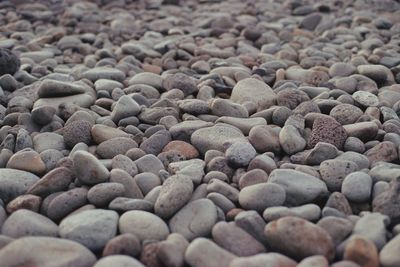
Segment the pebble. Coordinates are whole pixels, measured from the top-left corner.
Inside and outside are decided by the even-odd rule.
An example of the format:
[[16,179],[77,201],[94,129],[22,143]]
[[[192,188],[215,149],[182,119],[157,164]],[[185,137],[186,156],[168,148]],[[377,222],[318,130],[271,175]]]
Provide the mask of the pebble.
[[365,238],[355,235],[353,235],[347,243],[344,252],[343,258],[346,260],[353,261],[361,266],[370,267],[379,267],[379,260],[378,251],[374,244],[369,240]]
[[0,169],[0,197],[6,204],[15,198],[26,193],[30,187],[38,181],[39,181],[39,177],[31,173],[24,171],[5,168]]
[[[22,237],[24,238],[17,239],[11,242],[0,250],[0,259],[4,267],[17,266],[21,264],[29,264],[34,263],[44,267],[51,267],[49,266],[60,267],[70,265],[81,267],[92,266],[96,261],[96,257],[90,250],[78,243],[70,240],[62,239],[51,237]],[[44,251],[60,251],[56,254],[42,253]]]
[[78,151],[74,153],[72,160],[74,165],[74,172],[79,180],[83,183],[88,184],[95,184],[107,181],[109,177],[109,172],[105,166],[93,155],[85,151]]
[[306,142],[299,132],[294,126],[290,125],[287,125],[283,127],[279,133],[279,141],[283,151],[290,155],[295,154],[295,153],[303,150],[306,146]]
[[172,233],[178,233],[185,237],[189,241],[199,237],[206,237],[210,235],[212,228],[217,221],[217,208],[214,203],[210,200],[206,199],[199,199],[188,203],[169,220],[169,227]]
[[123,255],[111,255],[113,256],[108,256],[104,257],[98,261],[96,263],[93,267],[105,267],[109,266],[122,267],[127,267],[125,266],[134,267],[142,267],[146,266],[144,265],[139,261],[131,257],[130,257]]
[[377,213],[367,213],[362,216],[356,223],[353,230],[353,234],[362,236],[373,242],[379,251],[386,243],[387,238],[386,227],[389,225],[390,221],[388,217]]
[[69,123],[64,126],[63,131],[63,136],[65,143],[68,147],[73,148],[76,144],[80,143],[84,143],[85,144],[90,145],[92,140],[91,131],[91,127],[92,127],[91,123],[85,120],[77,120]]
[[400,236],[398,235],[395,237],[386,244],[382,249],[379,254],[379,261],[382,267],[391,267],[398,266],[400,263],[400,258],[397,252],[400,247]]
[[63,238],[72,240],[81,244],[93,251],[101,251],[110,239],[116,235],[119,216],[116,212],[107,210],[97,209],[93,210],[88,210],[77,213],[62,220],[59,226],[59,235]]
[[[76,188],[65,192],[60,192],[54,193],[45,199],[42,204],[42,209],[50,219],[56,221],[60,220],[72,212],[79,208],[83,206],[87,203],[87,189],[83,188]],[[47,207],[45,203],[47,199]]]
[[7,163],[6,168],[15,169],[25,171],[39,175],[43,174],[46,170],[46,166],[44,162],[42,160],[39,154],[35,151],[31,151],[27,150],[29,151],[20,151],[12,156],[10,158]]
[[[193,240],[188,247],[185,253],[185,261],[189,264],[194,267],[228,267],[230,264],[236,257],[235,255],[231,253],[220,247],[213,242],[205,238],[200,237]],[[205,254],[208,257],[204,257]]]
[[66,189],[73,180],[74,176],[73,172],[69,169],[64,167],[58,167],[49,172],[39,180],[30,186],[27,193],[37,195],[43,197],[45,197],[50,194],[56,192],[62,191]]
[[297,263],[291,259],[281,254],[273,252],[269,252],[271,253],[263,253],[253,256],[236,258],[231,262],[230,267],[238,267],[253,266],[257,267],[266,266],[278,266],[293,267],[297,266]]
[[285,202],[286,198],[286,193],[284,188],[278,184],[270,183],[258,183],[260,184],[251,185],[244,188],[240,191],[239,196],[239,202],[242,208],[249,210],[255,210],[259,212],[263,212],[266,208],[276,206],[280,206]]
[[140,241],[134,234],[126,233],[127,234],[122,234],[115,237],[109,240],[103,250],[102,254],[103,256],[118,255],[126,255],[134,257],[139,255],[139,254],[141,250],[141,246]]
[[292,205],[299,205],[309,203],[328,193],[327,188],[324,182],[317,178],[311,175],[300,172],[295,170],[283,169],[277,169],[272,171],[267,182],[277,184],[284,188],[286,193],[286,198],[285,203]]
[[138,103],[130,97],[125,95],[120,98],[119,99],[115,105],[111,113],[111,119],[116,123],[125,118],[138,115],[140,111],[140,107]]
[[353,173],[358,170],[357,164],[351,161],[345,160],[331,159],[333,160],[327,160],[321,163],[320,167],[321,179],[325,182],[327,186],[330,191],[340,191],[342,186],[343,181],[348,174]]
[[149,212],[137,210],[132,211],[128,211],[122,214],[119,220],[119,230],[121,234],[129,233],[133,234],[138,237],[141,242],[148,240],[163,240],[167,237],[170,232],[169,228],[163,220],[155,215]]
[[170,218],[174,214],[188,202],[191,198],[194,186],[192,181],[189,177],[182,175],[175,175],[166,179],[162,186],[156,202],[155,201],[154,210],[156,215],[162,218]]
[[354,202],[363,203],[369,201],[371,197],[372,187],[372,178],[367,174],[363,172],[354,172],[347,175],[344,179],[341,187],[341,191],[346,197],[350,201]]
[[348,135],[346,131],[335,119],[331,118],[318,118],[314,120],[314,121],[311,133],[308,142],[309,147],[313,147],[319,142],[324,142],[329,143],[335,145],[338,149],[342,149]]
[[0,232],[4,235],[14,238],[18,238],[26,236],[40,236],[57,237],[59,229],[57,225],[52,221],[46,217],[35,212],[28,210],[24,209],[20,209],[11,214],[5,221]]
[[240,257],[252,256],[261,253],[266,252],[264,245],[258,241],[244,230],[237,226],[233,223],[222,222],[218,222],[212,229],[212,236],[215,243],[230,252]]
[[250,143],[246,142],[236,142],[229,146],[228,148],[225,152],[225,156],[227,159],[229,164],[234,165],[232,166],[243,167],[247,166],[250,162],[257,154],[256,150],[254,148]]
[[334,257],[334,244],[329,234],[322,228],[303,219],[295,217],[288,216],[269,223],[265,228],[265,233],[268,245],[274,250],[285,254],[298,260],[301,260],[307,257],[315,255],[321,255],[326,257],[330,262]]
[[122,154],[122,155],[126,153],[129,149],[136,148],[138,147],[137,143],[133,140],[131,138],[125,137],[115,137],[117,138],[112,138],[105,141],[101,143],[97,146],[96,152],[101,158],[106,159],[111,159],[118,155]]
[[13,75],[19,70],[21,63],[19,58],[11,51],[9,49],[1,48],[0,51],[0,56],[1,60],[0,63],[1,69],[0,76],[2,76],[6,74],[10,74]]
[[109,182],[111,183],[102,183],[94,185],[88,192],[88,193],[87,197],[89,202],[97,207],[104,207],[108,205],[111,201],[118,197],[124,196],[125,194],[125,188],[123,184]]

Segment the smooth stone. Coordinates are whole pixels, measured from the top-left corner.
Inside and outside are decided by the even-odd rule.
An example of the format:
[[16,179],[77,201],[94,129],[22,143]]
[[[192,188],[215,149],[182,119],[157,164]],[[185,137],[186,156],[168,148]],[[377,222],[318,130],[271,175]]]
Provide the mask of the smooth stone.
[[389,225],[390,221],[388,217],[378,213],[369,213],[363,215],[355,224],[353,231],[353,234],[362,236],[367,239],[373,242],[379,251],[385,245],[387,241],[387,237],[386,228]]
[[176,88],[182,91],[185,95],[185,96],[190,95],[198,91],[195,79],[183,73],[178,73],[168,76],[164,79],[162,84],[164,88],[168,91]]
[[129,85],[142,84],[150,85],[151,86],[159,89],[163,88],[163,78],[159,75],[149,72],[143,72],[135,75],[128,81]]
[[246,142],[234,142],[225,152],[225,156],[227,159],[229,164],[234,165],[232,166],[243,167],[247,166],[250,162],[257,154],[256,150],[254,148],[250,143]]
[[322,196],[327,195],[328,192],[325,183],[319,179],[311,175],[301,172],[293,170],[287,169],[277,169],[272,171],[268,179],[268,183],[275,183],[279,185],[285,189],[286,193],[286,199],[285,203],[295,206],[309,203],[313,201]]
[[225,116],[229,116],[239,118],[247,118],[249,114],[248,113],[248,112],[243,105],[238,104],[226,99],[218,99],[219,98],[212,100],[212,101],[210,105],[211,113],[219,117]]
[[333,240],[336,246],[340,244],[347,237],[351,234],[354,226],[354,223],[348,219],[332,216],[327,216],[322,218],[322,219],[318,221],[317,225],[327,231]]
[[343,259],[355,262],[361,266],[370,267],[379,267],[379,258],[378,251],[373,242],[363,237],[357,235],[353,235],[347,243],[344,250]]
[[109,183],[103,183],[97,184],[92,187],[89,189],[87,197],[89,202],[97,207],[103,207],[107,205],[114,199],[118,197],[124,196],[125,192],[125,188],[123,184],[117,183],[107,182]]
[[397,235],[384,246],[380,252],[379,257],[380,263],[382,267],[395,267],[399,266],[400,262],[400,256],[398,252],[400,248],[400,235]]
[[333,145],[328,143],[320,142],[318,142],[313,149],[311,149],[305,158],[305,163],[308,165],[318,165],[322,163],[322,162],[326,160],[335,158],[338,154],[339,152],[337,148]]
[[74,178],[74,174],[70,169],[63,167],[58,167],[49,172],[39,180],[29,187],[27,193],[36,195],[44,197],[52,193],[58,192],[67,189],[68,185],[72,182]]
[[107,91],[111,93],[113,89],[118,88],[123,88],[123,84],[117,81],[106,79],[98,79],[94,84],[96,91]]
[[249,267],[247,266],[256,267],[263,267],[267,266],[280,267],[295,267],[297,266],[297,262],[281,254],[273,252],[269,252],[271,253],[261,253],[257,255],[246,257],[242,257],[234,259],[230,264],[229,267]]
[[378,212],[389,217],[392,225],[398,224],[400,221],[400,178],[397,177],[391,181],[388,188],[373,199],[372,206],[372,212]]
[[255,103],[258,111],[269,108],[275,103],[276,99],[276,95],[274,91],[266,84],[258,79],[251,78],[247,78],[238,82],[234,87],[232,91],[230,99],[234,102],[241,104],[248,101]]
[[18,56],[11,51],[11,50],[3,48],[0,48],[0,59],[1,57],[0,63],[0,67],[1,71],[0,72],[0,76],[2,76],[6,74],[14,75],[19,69],[21,64],[21,62]]
[[25,194],[30,187],[39,180],[39,177],[31,173],[24,171],[4,168],[0,170],[0,198],[6,203],[10,202],[10,201],[19,196]]
[[267,121],[263,118],[259,117],[249,118],[239,118],[228,116],[222,116],[216,120],[216,123],[220,122],[223,123],[229,124],[236,127],[241,130],[243,134],[248,135],[252,128],[259,125],[266,125]]
[[250,142],[258,152],[262,153],[272,151],[270,152],[279,153],[281,150],[281,148],[279,140],[279,133],[269,126],[265,125],[266,126],[256,126],[251,129],[249,133],[249,137],[248,138]]
[[[52,219],[54,221],[58,221],[62,219],[69,214],[79,208],[83,206],[87,203],[87,189],[78,187],[65,192],[58,192],[53,195],[48,196],[44,201],[42,205],[42,211],[46,214],[48,218]],[[47,207],[44,206],[47,199]]]
[[41,197],[30,194],[26,194],[18,197],[13,200],[7,204],[6,208],[7,212],[12,213],[16,211],[21,209],[25,209],[30,210],[35,212],[39,212],[42,201]]
[[209,127],[213,125],[212,123],[199,120],[188,120],[176,124],[172,126],[169,130],[173,139],[175,140],[179,140],[183,141],[190,142],[191,135],[197,130],[202,128]]
[[170,142],[163,148],[162,152],[166,152],[175,150],[176,151],[177,151],[184,156],[188,160],[196,158],[199,156],[199,152],[198,151],[194,146],[189,143],[182,141],[178,140],[174,140]]
[[239,202],[242,208],[249,210],[255,210],[259,212],[263,212],[266,208],[275,206],[279,206],[284,203],[286,198],[286,194],[285,189],[278,184],[268,183],[258,183],[260,184],[251,185],[244,188],[240,191],[239,196]]
[[349,151],[342,154],[335,158],[336,160],[340,160],[351,161],[357,164],[359,170],[366,169],[364,168],[369,168],[370,164],[370,163],[367,157],[366,156],[356,152]]
[[[235,255],[220,247],[213,242],[205,238],[197,238],[190,243],[185,253],[185,260],[190,266],[197,267],[229,267],[231,262],[237,257]],[[205,254],[208,257],[204,257]]]
[[115,137],[117,138],[112,138],[105,141],[101,143],[97,146],[96,152],[101,158],[106,159],[111,159],[120,154],[125,154],[129,149],[138,147],[137,143],[132,139],[127,137]]
[[111,266],[116,267],[146,267],[141,262],[131,257],[123,255],[114,255],[110,256],[107,256],[102,258],[93,265],[93,267],[107,267]]
[[[0,250],[0,260],[3,267],[22,266],[28,266],[34,264],[33,266],[50,267],[66,267],[70,266],[79,267],[85,267],[92,266],[97,260],[94,254],[85,247],[78,243],[73,241],[63,239],[48,237],[24,237],[11,242]],[[43,253],[43,251],[58,251],[58,253]]]
[[320,207],[314,204],[306,204],[301,206],[288,208],[289,207],[281,206],[271,207],[264,210],[263,214],[263,218],[268,222],[273,221],[286,216],[296,216],[304,219],[310,221],[316,221],[320,218],[321,214],[321,210]]
[[332,77],[346,77],[351,75],[357,70],[355,66],[349,63],[339,62],[332,64],[329,69],[329,75]]
[[266,244],[266,238],[264,235],[264,228],[266,224],[264,220],[259,214],[259,213],[253,210],[249,211],[243,211],[236,215],[234,219],[236,225],[244,230],[251,235],[256,239],[263,244]]
[[191,143],[197,148],[200,153],[205,154],[208,150],[213,149],[218,150],[222,152],[232,144],[238,142],[248,142],[242,132],[235,127],[222,124],[218,124],[211,127],[202,128],[195,131],[193,133],[191,136]]
[[31,117],[33,121],[40,125],[45,125],[51,122],[57,110],[54,107],[50,106],[41,106],[43,107],[36,108],[31,111]]
[[90,80],[93,82],[95,82],[100,79],[117,80],[115,81],[122,82],[125,78],[125,74],[121,71],[115,68],[101,67],[95,67],[97,68],[93,68],[86,71],[82,74],[82,78],[85,78]]
[[139,255],[141,248],[140,240],[134,235],[129,233],[125,234],[122,234],[115,237],[108,241],[102,253],[102,256],[119,255],[126,255],[134,257]]
[[105,125],[97,124],[92,127],[91,132],[93,140],[98,144],[99,144],[107,140],[118,137],[129,137],[131,136],[127,133],[119,129],[107,126]]
[[105,166],[94,156],[88,152],[84,151],[78,151],[74,153],[72,160],[74,165],[74,171],[77,177],[82,183],[87,184],[95,184],[107,181],[109,177],[109,172]]
[[311,256],[304,259],[295,267],[329,267],[329,263],[328,260],[323,256],[317,255],[315,256]]
[[125,95],[121,97],[120,97],[116,104],[115,105],[111,113],[111,119],[116,123],[125,118],[138,115],[140,111],[140,107],[138,103],[129,96]]
[[24,209],[20,209],[11,214],[4,223],[1,229],[1,234],[14,238],[18,238],[26,236],[41,236],[58,237],[58,226],[52,221],[46,217],[42,215],[32,211]]
[[381,65],[361,65],[357,67],[357,70],[360,74],[372,79],[373,80],[379,84],[389,83],[390,84],[394,83],[394,79],[393,74],[390,69],[385,66]]
[[183,175],[175,175],[166,179],[163,184],[156,202],[155,201],[154,210],[156,215],[162,218],[170,218],[174,214],[187,203],[190,199],[192,195],[193,189],[193,184],[192,180],[188,177]]
[[137,236],[142,243],[145,240],[163,240],[167,237],[170,232],[169,228],[164,221],[155,215],[149,212],[136,210],[134,211],[128,211],[122,214],[119,221],[119,231],[123,234],[127,233],[131,233]]
[[306,146],[306,142],[297,129],[297,128],[291,125],[287,125],[283,127],[279,133],[279,142],[282,148],[287,154],[291,155],[303,150]]
[[100,209],[96,209],[92,210],[88,210],[77,213],[62,220],[59,226],[59,235],[63,238],[72,240],[81,244],[93,251],[98,251],[102,250],[108,241],[116,235],[119,216],[115,211],[104,210]]
[[264,245],[257,240],[248,233],[233,223],[219,222],[213,226],[212,233],[213,241],[218,245],[230,252],[240,257],[250,256],[265,252],[266,252]]
[[354,172],[347,175],[343,181],[341,188],[341,192],[345,195],[348,200],[354,202],[361,203],[369,201],[371,197],[372,187],[372,178],[367,174],[363,172]]
[[171,134],[166,130],[160,130],[153,134],[148,138],[144,140],[143,141],[140,145],[140,148],[148,154],[151,154],[158,155],[163,149],[171,140]]
[[37,175],[39,175],[43,174],[46,170],[46,166],[44,162],[42,160],[39,154],[35,151],[21,151],[17,153],[16,153],[9,159],[7,163],[6,168],[16,169],[25,171],[33,173]]
[[190,241],[198,237],[206,237],[210,235],[212,228],[217,221],[217,208],[214,203],[210,200],[206,199],[199,199],[194,201],[190,202],[178,211],[169,221],[169,227],[171,232],[180,234]]
[[86,92],[85,88],[77,84],[59,81],[58,81],[51,79],[44,79],[40,84],[38,90],[38,94],[39,98],[45,98],[58,97],[79,94],[84,93]]
[[148,154],[134,161],[137,167],[139,172],[150,172],[156,175],[158,175],[160,170],[164,170],[164,166],[162,162],[156,156],[151,154]]
[[88,108],[95,102],[95,98],[90,94],[86,93],[82,93],[84,94],[79,94],[67,96],[60,97],[42,98],[39,99],[35,101],[33,107],[34,109],[46,106],[50,106],[58,110],[59,112],[59,106],[64,103],[74,104],[79,106],[83,108]]
[[65,149],[65,144],[63,136],[60,135],[55,133],[48,132],[44,133],[40,133],[34,136],[33,141],[34,150],[40,153],[46,150],[51,149],[60,150],[60,151]]
[[269,223],[266,226],[264,231],[266,236],[268,245],[274,250],[282,253],[296,259],[301,260],[307,257],[317,255],[325,256],[329,261],[334,258],[335,248],[331,237],[324,229],[301,218],[288,216]]
[[154,203],[151,202],[143,199],[136,199],[124,197],[116,197],[109,203],[108,208],[119,212],[123,212],[133,210],[139,210],[146,211],[150,212],[153,211]]
[[366,151],[364,154],[369,160],[371,164],[371,165],[378,162],[390,162],[394,161],[398,159],[398,147],[393,143],[389,141],[383,141],[372,148]]
[[329,115],[335,119],[338,122],[343,125],[355,123],[363,114],[363,111],[359,108],[353,105],[349,104],[341,104],[336,106],[330,111]]

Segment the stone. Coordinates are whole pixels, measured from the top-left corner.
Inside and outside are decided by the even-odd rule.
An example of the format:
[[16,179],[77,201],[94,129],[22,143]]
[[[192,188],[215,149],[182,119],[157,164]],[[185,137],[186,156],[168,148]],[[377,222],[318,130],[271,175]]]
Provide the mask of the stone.
[[300,262],[297,266],[298,267],[318,267],[316,266],[323,267],[329,267],[329,263],[325,257],[323,256],[317,255],[315,256],[311,256],[306,258]]
[[332,239],[326,231],[318,226],[300,218],[288,216],[269,223],[265,226],[265,233],[268,245],[273,249],[295,259],[300,260],[310,256],[319,255],[325,256],[329,261],[333,260],[335,251]]
[[380,252],[379,257],[379,261],[382,267],[394,267],[399,265],[400,263],[400,258],[398,253],[400,246],[400,235],[397,235],[384,246]]
[[400,178],[397,177],[391,181],[388,188],[373,199],[372,206],[372,212],[378,212],[389,217],[393,225],[400,223],[400,212],[399,208],[400,202]]
[[389,225],[390,221],[388,217],[384,215],[377,213],[366,213],[368,214],[363,214],[361,218],[357,221],[354,227],[353,232],[354,235],[359,235],[373,242],[378,250],[381,250],[384,245],[385,245],[387,241],[386,232],[386,227]]
[[370,267],[379,267],[379,260],[378,251],[373,242],[365,238],[355,235],[353,235],[347,243],[344,250],[343,259],[355,262],[361,266]]
[[263,244],[266,244],[266,238],[264,235],[264,228],[266,224],[264,220],[258,213],[258,212],[252,210],[250,211],[242,211],[237,214],[234,219],[236,225],[244,230],[255,238]]
[[186,96],[198,91],[197,87],[196,82],[193,78],[185,74],[181,73],[177,73],[167,77],[164,79],[162,84],[164,88],[168,91],[173,89],[176,88],[181,90]]
[[93,155],[85,151],[78,151],[74,153],[72,160],[74,165],[74,171],[76,176],[82,183],[91,185],[107,181],[109,177],[109,172],[105,166]]
[[67,189],[68,185],[73,181],[74,175],[70,169],[63,167],[58,167],[49,172],[31,186],[28,189],[27,193],[37,195],[42,197],[46,197],[47,195]]
[[329,69],[329,75],[332,77],[345,77],[349,76],[355,72],[357,70],[355,66],[349,63],[339,62],[332,64]]
[[143,141],[140,145],[140,148],[148,154],[151,154],[158,155],[163,149],[171,140],[171,134],[166,130],[160,130],[153,134],[148,138]]
[[206,151],[213,149],[223,152],[232,144],[238,142],[247,142],[247,140],[241,131],[234,127],[223,124],[218,124],[211,127],[202,128],[195,131],[193,133],[191,136],[191,143],[197,148],[200,153],[205,154]]
[[287,169],[277,169],[272,171],[268,179],[268,183],[274,183],[279,185],[285,189],[286,193],[286,199],[285,203],[295,206],[303,204],[309,203],[327,194],[328,193],[327,188],[324,182],[317,178],[311,175],[301,172],[293,170]]
[[169,228],[164,221],[155,215],[149,212],[137,210],[132,211],[128,211],[122,214],[119,221],[119,231],[123,234],[127,233],[131,233],[137,236],[142,243],[145,240],[163,240],[167,237],[170,232]]
[[130,257],[123,255],[113,255],[111,256],[107,256],[102,258],[98,261],[96,263],[93,267],[106,267],[110,266],[117,267],[128,267],[126,266],[133,267],[146,267],[141,262],[131,257]]
[[318,142],[322,142],[329,143],[335,145],[338,149],[342,149],[348,135],[344,128],[334,119],[320,118],[315,119],[313,124],[312,131],[308,140],[308,145],[313,148]]
[[87,197],[89,202],[97,207],[104,207],[106,206],[114,199],[125,195],[125,188],[123,184],[110,182],[108,183],[102,183],[94,185],[93,187],[89,189]]
[[379,84],[383,84],[387,83],[391,84],[394,82],[394,78],[392,73],[388,67],[381,65],[361,65],[357,67],[357,70],[360,74],[372,79],[373,80]]
[[258,183],[260,184],[251,185],[244,188],[240,191],[239,196],[239,202],[242,208],[249,210],[255,210],[259,212],[263,212],[266,208],[276,206],[280,206],[285,202],[286,198],[286,193],[284,188],[278,184],[270,183]]
[[62,150],[65,149],[65,145],[63,136],[60,135],[55,133],[47,132],[45,133],[40,133],[34,136],[33,141],[33,145],[36,152],[40,153],[48,149]]
[[9,49],[1,48],[0,51],[0,67],[1,71],[0,72],[0,76],[2,76],[6,74],[14,75],[19,69],[21,64],[20,59],[11,51]]
[[287,154],[291,155],[303,150],[306,146],[306,142],[299,132],[294,126],[290,125],[287,125],[283,127],[279,133],[279,141],[282,148]]
[[10,201],[19,196],[25,194],[30,187],[39,180],[39,177],[31,173],[24,171],[4,168],[0,170],[0,198],[6,203],[10,202]]
[[[215,244],[215,243],[205,238],[200,237],[191,242],[188,247],[185,253],[185,260],[190,266],[197,267],[228,267],[232,261],[236,258],[236,256]],[[204,257],[205,254],[208,257]]]
[[281,150],[281,148],[279,140],[279,133],[269,126],[265,125],[256,126],[254,127],[250,130],[248,139],[253,146],[258,152],[262,153],[272,151],[270,152],[279,153]]
[[343,126],[348,136],[355,137],[356,137],[365,142],[367,141],[374,140],[378,132],[378,127],[376,123],[372,122],[359,122],[357,123],[345,125]]
[[345,160],[331,159],[332,160],[327,160],[321,163],[320,168],[321,179],[325,182],[328,188],[331,192],[336,191],[340,191],[342,186],[343,181],[347,175],[354,172],[358,170],[357,164],[353,162]]
[[129,137],[131,136],[127,133],[119,129],[107,126],[106,125],[96,124],[91,128],[91,132],[93,140],[96,144],[99,144],[107,140],[118,137]]
[[241,228],[237,226],[233,222],[229,223],[225,222],[219,222],[212,228],[212,236],[215,243],[230,252],[238,256],[242,257],[255,255],[261,253],[266,252],[265,246]]
[[262,253],[257,255],[246,257],[235,258],[231,263],[229,266],[232,267],[245,267],[250,266],[255,267],[272,266],[293,267],[297,266],[297,263],[293,260],[281,254],[273,252],[269,252],[271,253]]
[[71,148],[75,146],[76,144],[80,143],[84,143],[88,145],[90,145],[92,140],[91,131],[91,127],[92,127],[91,123],[85,120],[76,120],[78,121],[73,121],[65,125],[63,129],[63,134],[64,140],[67,146]]
[[351,234],[354,226],[353,222],[345,218],[336,217],[332,216],[327,216],[322,218],[322,219],[318,221],[317,225],[322,228],[327,232],[328,232],[332,239],[333,239],[334,243],[336,246],[342,242],[347,237]]
[[29,151],[20,151],[16,153],[9,159],[7,163],[6,168],[15,169],[25,171],[36,174],[37,175],[42,175],[46,170],[46,166],[44,162],[42,160],[39,154],[35,151],[31,151],[27,150]]
[[347,175],[344,179],[341,187],[341,191],[346,197],[350,201],[360,203],[367,202],[370,200],[372,191],[372,178],[367,174],[363,172],[354,172]]
[[100,209],[96,209],[92,210],[86,210],[69,216],[62,220],[59,226],[59,235],[63,238],[72,240],[81,244],[93,251],[101,251],[110,239],[111,239],[116,235],[119,216],[115,211],[104,210]]
[[125,79],[125,75],[122,71],[115,68],[101,67],[96,67],[91,69],[90,69],[82,73],[82,78],[85,78],[90,80],[93,82],[95,82],[100,79],[106,79],[113,80],[121,82]]
[[154,208],[155,214],[162,218],[170,218],[174,214],[187,203],[190,199],[192,195],[193,189],[193,184],[192,180],[188,177],[183,175],[175,175],[166,179],[163,184],[156,202],[155,203]]
[[118,100],[113,109],[111,115],[111,119],[116,123],[125,118],[138,115],[140,111],[140,107],[137,102],[130,97],[131,96],[124,95]]
[[355,123],[363,114],[363,111],[359,108],[353,105],[349,104],[340,104],[331,109],[329,115],[332,117],[338,122],[343,125]]
[[248,166],[250,162],[257,154],[256,150],[254,148],[250,143],[246,142],[235,142],[225,151],[225,155],[227,159],[229,164],[233,166],[242,167]]
[[272,89],[268,85],[261,81],[257,79],[251,78],[247,78],[240,81],[236,84],[232,90],[231,96],[230,98],[233,102],[241,104],[248,101],[255,103],[258,111],[266,109],[270,107],[275,103],[276,99],[276,95]]
[[[69,266],[82,267],[92,266],[96,261],[96,257],[91,251],[80,244],[74,241],[50,237],[23,237],[11,242],[0,250],[0,260],[4,267],[19,266],[28,266],[34,264],[33,266],[50,267],[65,267]],[[58,253],[43,253],[43,251],[58,251]]]
[[39,212],[42,201],[41,197],[29,194],[25,194],[16,198],[7,204],[6,208],[7,212],[11,214],[12,213],[18,210],[22,209],[26,209],[35,212]]
[[39,236],[58,237],[58,226],[52,221],[44,216],[32,211],[24,209],[20,209],[11,214],[6,220],[3,225],[1,229],[1,234],[14,238],[18,238],[26,236]]
[[166,152],[174,150],[177,151],[184,156],[187,160],[196,158],[199,156],[199,152],[198,151],[194,146],[189,143],[182,141],[178,140],[174,140],[170,142],[163,148],[162,152]]
[[85,88],[77,84],[66,82],[58,81],[51,79],[44,79],[40,84],[38,90],[38,94],[39,98],[46,98],[66,96],[84,93],[86,92]]
[[367,107],[374,107],[378,106],[379,102],[379,100],[377,96],[369,92],[365,91],[358,91],[354,93],[353,92],[352,98],[353,96],[354,101],[362,106]]
[[127,255],[133,257],[135,257],[139,255],[141,250],[141,246],[140,241],[134,234],[126,233],[127,234],[122,234],[115,237],[109,240],[103,250],[102,254],[103,258],[104,256],[117,255]]
[[107,140],[101,143],[97,146],[96,153],[102,158],[107,159],[111,159],[118,155],[123,154],[125,154],[129,149],[138,147],[137,143],[132,139],[127,137],[116,137]]
[[172,233],[178,233],[185,237],[189,241],[190,241],[198,237],[206,237],[210,235],[212,228],[217,221],[217,208],[214,203],[210,200],[206,199],[199,199],[194,201],[190,202],[178,211],[169,221],[169,227]]
[[[42,205],[42,209],[47,216],[54,221],[58,221],[77,209],[83,206],[87,203],[87,189],[83,188],[75,188],[65,192],[58,192],[51,195],[46,199],[45,199]],[[45,204],[46,200],[48,201],[46,208]]]
[[387,162],[391,162],[398,159],[398,152],[397,154],[398,149],[395,144],[389,141],[383,141],[372,148],[366,151],[364,154],[369,160],[371,164],[373,164],[382,161]]

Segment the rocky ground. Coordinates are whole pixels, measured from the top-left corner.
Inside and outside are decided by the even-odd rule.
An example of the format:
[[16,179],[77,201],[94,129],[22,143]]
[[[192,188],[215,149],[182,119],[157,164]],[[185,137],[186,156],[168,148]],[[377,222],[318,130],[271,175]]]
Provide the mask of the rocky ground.
[[97,1],[56,0],[28,1],[7,0],[0,3],[0,267],[109,267],[262,267],[400,267],[400,3],[390,0],[275,1],[269,0],[187,1],[135,0]]

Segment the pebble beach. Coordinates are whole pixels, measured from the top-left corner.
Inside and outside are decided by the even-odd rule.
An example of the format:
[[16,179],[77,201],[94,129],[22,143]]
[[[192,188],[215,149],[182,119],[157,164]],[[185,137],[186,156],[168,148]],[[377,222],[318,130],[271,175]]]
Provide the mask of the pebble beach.
[[396,0],[100,0],[2,0],[0,4],[0,267],[400,267],[400,1]]

